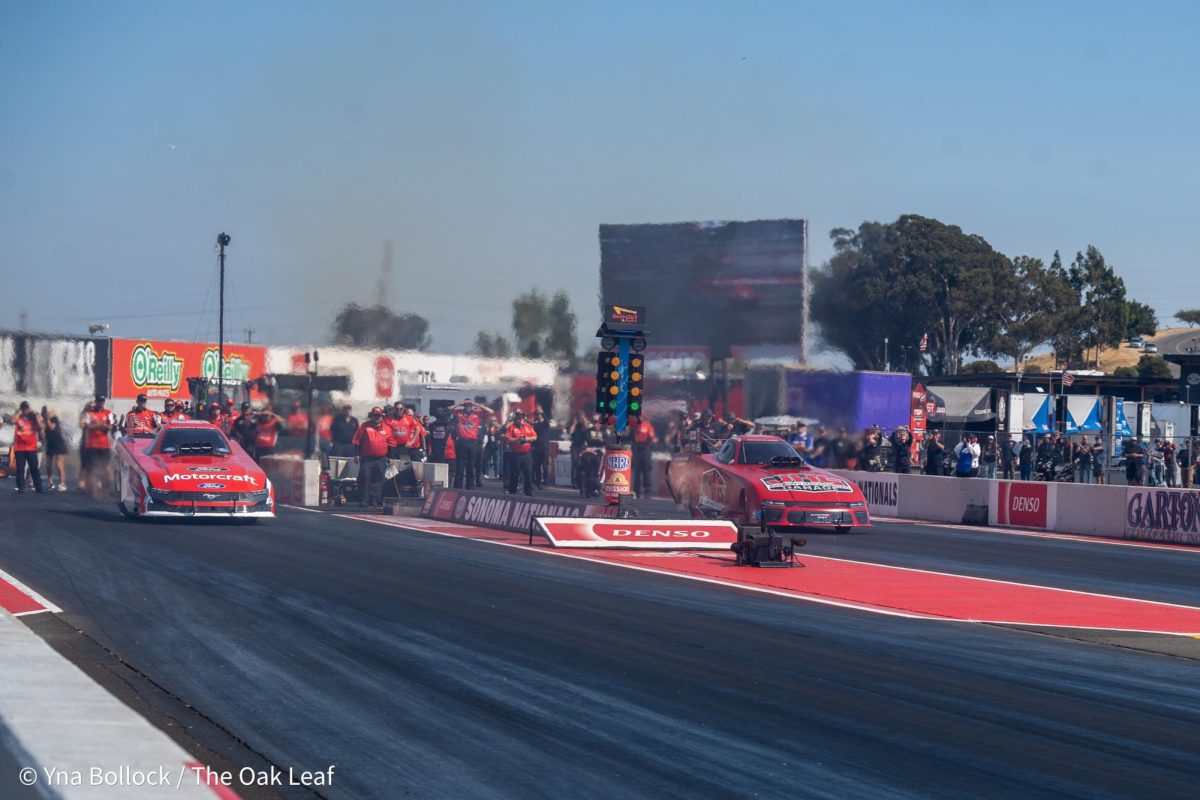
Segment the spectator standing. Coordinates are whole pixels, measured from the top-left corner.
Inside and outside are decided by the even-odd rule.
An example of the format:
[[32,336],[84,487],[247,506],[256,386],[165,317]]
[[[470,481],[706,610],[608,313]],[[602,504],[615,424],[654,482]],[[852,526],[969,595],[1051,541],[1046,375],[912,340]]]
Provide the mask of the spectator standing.
[[257,417],[254,439],[254,453],[253,457],[256,461],[265,456],[272,455],[276,450],[280,433],[286,431],[286,424],[284,419],[269,409],[262,409]]
[[429,458],[432,462],[453,465],[455,458],[455,453],[451,421],[447,419],[448,411],[444,408],[437,410],[434,420],[428,426]]
[[105,396],[96,396],[92,410],[86,413],[86,423],[83,434],[85,450],[89,453],[87,457],[88,469],[85,479],[88,492],[99,500],[109,482],[111,451],[111,434],[116,428],[116,419],[112,412],[105,408]]
[[17,413],[12,416],[11,421],[15,429],[12,447],[15,465],[15,491],[24,493],[27,471],[36,493],[45,493],[38,464],[39,441],[42,434],[42,426],[38,415],[33,412],[28,401],[22,401],[19,405]]
[[81,433],[79,446],[80,452],[80,469],[78,477],[78,487],[80,492],[86,492],[86,480],[87,474],[90,470],[89,453],[86,447],[86,427],[88,419],[88,415],[95,407],[94,400],[88,400],[79,416],[78,427]]
[[476,489],[480,484],[478,450],[479,439],[485,416],[489,417],[494,413],[491,409],[468,399],[454,409],[455,418],[452,430],[455,447],[455,455],[453,488]]
[[331,445],[331,454],[336,457],[350,457],[355,455],[355,446],[353,440],[360,426],[358,420],[352,416],[350,405],[346,404],[341,407],[339,414],[332,419],[330,427]]
[[1180,482],[1176,447],[1172,441],[1164,440],[1163,452],[1164,456],[1164,464],[1166,485],[1172,488],[1178,487]]
[[240,407],[240,415],[234,419],[232,426],[233,437],[241,446],[247,454],[253,455],[254,451],[257,432],[257,421],[249,402],[243,402]]
[[[42,412],[42,423],[44,435],[46,458],[46,470],[50,491],[67,492],[67,483],[65,465],[69,448],[59,418],[54,410],[43,407]],[[54,480],[57,473],[57,482]]]
[[1024,481],[1031,481],[1033,478],[1034,456],[1034,449],[1032,444],[1029,439],[1023,437],[1017,459],[1020,477]]
[[423,444],[427,436],[427,431],[415,414],[415,408],[410,405],[405,407],[404,414],[405,419],[409,420],[408,426],[407,437],[403,444],[404,448],[403,452],[408,455],[413,462],[424,461],[426,456],[423,448]]
[[812,463],[810,458],[813,447],[813,440],[811,434],[807,432],[807,427],[805,422],[801,420],[795,423],[793,431],[788,435],[787,440],[788,444],[803,458],[810,463]]
[[160,425],[159,415],[147,407],[147,397],[144,393],[136,396],[136,405],[131,411],[127,412],[124,418],[123,430],[125,435],[136,436],[152,436]]
[[1015,467],[1019,453],[1020,446],[1019,441],[1011,438],[1006,438],[1000,442],[1000,459],[1001,475],[1002,479],[1010,480],[1015,477]]
[[356,448],[355,463],[359,464],[358,481],[360,503],[364,506],[382,506],[382,490],[389,449],[392,445],[392,428],[384,423],[383,409],[379,407],[371,408],[367,422],[360,426],[353,438],[353,443]]
[[500,444],[500,426],[493,420],[488,423],[483,446],[483,477],[494,478],[499,477],[499,458]]
[[945,455],[946,447],[942,442],[938,431],[932,430],[927,432],[925,439],[925,453],[924,472],[926,475],[941,476],[945,474]]
[[383,420],[383,424],[390,429],[391,437],[391,443],[388,454],[388,458],[398,458],[406,448],[410,424],[410,420],[405,418],[403,402],[397,400],[391,407]]
[[652,483],[652,456],[654,445],[659,442],[653,425],[647,419],[641,419],[632,431],[632,489],[635,495],[640,498],[645,494],[649,495]]
[[548,471],[550,432],[551,425],[540,409],[534,412],[531,426],[534,430],[536,435],[531,454],[532,462],[532,475],[534,486],[538,489],[543,489],[547,481]]
[[912,437],[907,426],[898,426],[891,435],[893,466],[894,471],[899,474],[910,474],[912,457],[911,451]]
[[1093,462],[1093,478],[1095,483],[1100,484],[1106,484],[1106,472],[1109,461],[1107,449],[1104,444],[1101,436],[1097,435],[1092,446]]
[[1094,471],[1094,460],[1095,452],[1085,437],[1084,441],[1076,448],[1075,455],[1075,462],[1076,482],[1083,484],[1088,484],[1093,483]]
[[506,490],[508,494],[516,494],[518,483],[523,482],[524,495],[532,497],[532,471],[531,454],[536,435],[533,427],[526,422],[525,412],[517,408],[513,420],[505,429],[504,437],[509,453],[506,466],[507,486]]
[[960,477],[977,477],[979,473],[981,450],[976,437],[967,433],[954,449],[955,463],[955,476]]
[[326,455],[332,454],[332,439],[331,432],[333,417],[331,407],[327,404],[323,404],[317,420],[317,443],[320,451]]
[[865,432],[861,449],[859,468],[864,471],[879,472],[882,466],[881,461],[881,431],[876,425]]
[[569,429],[572,486],[578,489],[578,467],[580,454],[585,448],[589,433],[590,426],[583,412],[578,412]]
[[1176,458],[1179,470],[1179,487],[1186,489],[1191,487],[1191,449],[1190,444],[1186,439],[1177,450]]
[[1144,448],[1141,442],[1141,437],[1137,436],[1133,439],[1126,439],[1123,448],[1123,454],[1125,462],[1126,478],[1127,484],[1133,486],[1142,486],[1144,479],[1145,455]]
[[983,445],[980,456],[981,468],[982,469],[981,476],[990,479],[995,479],[996,475],[997,466],[1000,456],[1000,451],[994,435],[989,435],[985,444]]
[[848,468],[853,454],[853,445],[848,432],[845,428],[840,428],[837,436],[828,445],[824,446],[822,452],[829,455],[822,457],[825,463],[834,468]]

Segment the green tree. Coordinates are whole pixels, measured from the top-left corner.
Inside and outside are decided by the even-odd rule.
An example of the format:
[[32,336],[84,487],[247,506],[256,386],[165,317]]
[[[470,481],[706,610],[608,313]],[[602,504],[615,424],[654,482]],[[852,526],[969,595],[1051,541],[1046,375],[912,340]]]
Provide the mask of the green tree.
[[547,310],[548,322],[545,340],[545,349],[548,355],[565,360],[573,366],[576,361],[578,342],[576,332],[576,316],[571,310],[568,295],[561,289],[553,297]]
[[1013,259],[1013,280],[1006,284],[1007,291],[994,316],[987,321],[986,333],[980,350],[988,355],[1013,359],[1015,368],[1023,368],[1025,358],[1038,347],[1052,340],[1059,329],[1064,327],[1064,319],[1072,317],[1078,304],[1078,299],[1061,268],[1061,261],[1057,270],[1047,268],[1041,260],[1026,256],[1019,256]]
[[1158,329],[1158,321],[1154,310],[1149,306],[1138,301],[1132,300],[1126,302],[1127,323],[1124,338],[1147,335],[1152,336],[1156,334]]
[[471,349],[473,354],[485,357],[496,357],[503,358],[511,356],[512,352],[511,344],[505,337],[498,333],[490,333],[480,330]]
[[1014,278],[1011,262],[981,237],[963,232],[960,228],[918,215],[904,215],[891,224],[863,223],[856,233],[842,228],[831,232],[836,254],[813,280],[812,313],[826,341],[844,351],[859,369],[882,368],[885,336],[894,349],[898,344],[918,342],[928,332],[930,368],[933,372],[957,373],[965,352],[981,352],[988,334],[995,331],[994,320]]
[[1123,366],[1115,369],[1113,373],[1112,373],[1114,377],[1126,377],[1137,378],[1140,376],[1139,369],[1134,366]]
[[1068,276],[1072,286],[1079,293],[1081,304],[1077,325],[1083,346],[1088,349],[1094,349],[1094,364],[1098,366],[1101,351],[1106,347],[1117,347],[1125,336],[1129,321],[1124,282],[1106,262],[1103,256],[1096,247],[1089,245],[1085,252],[1078,253],[1068,272]]
[[994,361],[985,359],[971,362],[964,365],[961,370],[961,374],[973,374],[996,373],[1002,371],[999,365]]
[[381,305],[362,307],[350,302],[337,313],[332,326],[334,343],[362,347],[375,347],[387,349],[408,349],[427,350],[431,341],[428,333],[429,321],[419,315],[410,313],[397,313]]
[[1162,357],[1154,355],[1144,355],[1140,357],[1137,368],[1139,376],[1144,380],[1171,380],[1173,376],[1171,372],[1169,363]]
[[1200,308],[1193,310],[1182,310],[1174,314],[1175,318],[1191,327],[1200,324]]

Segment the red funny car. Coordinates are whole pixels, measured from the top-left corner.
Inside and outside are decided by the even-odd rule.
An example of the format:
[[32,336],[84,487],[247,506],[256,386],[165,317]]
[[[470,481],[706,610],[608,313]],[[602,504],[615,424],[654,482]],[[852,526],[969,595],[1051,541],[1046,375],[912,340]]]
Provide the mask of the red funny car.
[[741,525],[763,524],[775,530],[814,526],[832,526],[839,532],[870,525],[868,508],[862,492],[854,483],[806,464],[786,442],[774,436],[747,435],[732,437],[724,441],[713,454],[677,453],[668,467],[667,481],[675,501],[686,506],[694,517],[728,518]]
[[129,517],[202,517],[232,519],[274,517],[274,489],[263,471],[236,442],[231,442],[218,427],[203,421],[181,421],[164,425],[152,438],[127,436],[117,442],[117,484],[120,512]]

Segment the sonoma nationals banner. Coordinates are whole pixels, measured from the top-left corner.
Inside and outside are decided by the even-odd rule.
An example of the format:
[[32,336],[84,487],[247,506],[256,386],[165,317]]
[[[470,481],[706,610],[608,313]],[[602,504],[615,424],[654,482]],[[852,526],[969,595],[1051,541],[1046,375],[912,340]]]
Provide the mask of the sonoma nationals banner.
[[175,342],[141,339],[112,339],[112,383],[111,396],[117,398],[133,398],[143,393],[152,399],[189,399],[187,378],[216,378],[220,375],[226,379],[239,382],[261,377],[265,372],[266,348],[252,345],[226,344],[224,350],[224,366],[219,368],[218,345],[213,343]]

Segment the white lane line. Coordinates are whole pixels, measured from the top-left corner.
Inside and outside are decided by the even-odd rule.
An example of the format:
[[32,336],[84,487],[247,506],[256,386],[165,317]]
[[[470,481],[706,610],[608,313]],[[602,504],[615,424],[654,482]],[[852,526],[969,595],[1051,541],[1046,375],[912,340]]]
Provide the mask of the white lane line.
[[307,508],[307,507],[285,504],[279,504],[283,507],[296,510],[303,511],[311,513],[322,513],[319,509]]
[[[43,610],[55,613],[61,613],[62,609],[49,601],[41,595],[5,571],[0,570],[0,579],[10,584],[44,607]],[[23,613],[39,613],[37,610]]]
[[1061,540],[1093,544],[1182,552],[1200,555],[1200,548],[1168,542],[1159,542],[1123,539],[1112,537],[1064,532],[1039,531],[1024,529],[965,525],[953,523],[893,517],[873,516],[871,520],[887,523],[909,524],[924,527],[934,527],[966,532],[1003,534],[1008,535]]

